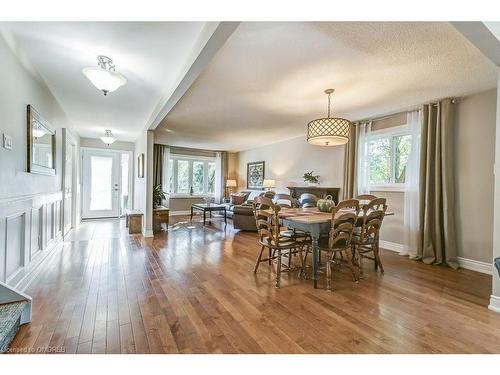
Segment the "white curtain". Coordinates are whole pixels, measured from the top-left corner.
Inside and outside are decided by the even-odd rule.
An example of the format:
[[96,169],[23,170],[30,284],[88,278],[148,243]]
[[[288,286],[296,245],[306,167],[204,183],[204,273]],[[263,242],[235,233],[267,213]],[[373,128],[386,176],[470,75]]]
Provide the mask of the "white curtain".
[[170,153],[170,147],[166,146],[164,147],[163,158],[163,176],[162,187],[166,197],[165,207],[169,208],[170,192],[170,177],[173,172],[174,171],[171,171],[169,167]]
[[420,149],[421,115],[421,110],[407,112],[407,125],[411,135],[411,148],[406,167],[405,176],[404,233],[404,251],[400,254],[405,255],[416,256],[419,231],[419,171]]
[[371,132],[372,122],[371,121],[367,122],[363,122],[358,124],[359,139],[358,142],[358,156],[357,169],[358,173],[357,178],[357,195],[370,193],[370,180],[369,157],[369,144]]
[[222,181],[222,153],[217,151],[216,156],[216,161],[215,182],[215,203],[220,203],[222,200],[224,194],[223,190]]

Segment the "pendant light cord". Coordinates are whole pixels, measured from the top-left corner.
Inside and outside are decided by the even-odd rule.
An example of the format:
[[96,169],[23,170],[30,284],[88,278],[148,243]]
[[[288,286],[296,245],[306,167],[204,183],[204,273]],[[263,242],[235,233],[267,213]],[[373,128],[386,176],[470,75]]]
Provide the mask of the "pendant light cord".
[[329,93],[328,96],[328,116],[326,117],[330,118],[330,114],[331,100],[331,93]]

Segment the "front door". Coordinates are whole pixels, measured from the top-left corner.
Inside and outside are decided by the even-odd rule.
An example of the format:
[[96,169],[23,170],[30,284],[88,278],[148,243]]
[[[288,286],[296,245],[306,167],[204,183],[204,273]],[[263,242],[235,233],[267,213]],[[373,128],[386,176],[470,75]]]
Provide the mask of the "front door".
[[82,218],[87,219],[94,218],[119,217],[120,179],[120,154],[116,152],[104,150],[83,150],[83,190],[82,213]]

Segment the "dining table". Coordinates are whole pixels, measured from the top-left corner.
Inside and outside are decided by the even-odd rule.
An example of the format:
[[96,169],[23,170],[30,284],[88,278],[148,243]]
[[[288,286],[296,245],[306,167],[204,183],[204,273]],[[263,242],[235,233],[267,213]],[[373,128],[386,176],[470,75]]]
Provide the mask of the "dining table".
[[[317,288],[318,272],[319,250],[318,242],[321,235],[329,233],[331,226],[332,214],[329,212],[321,212],[315,207],[309,208],[283,208],[279,213],[282,225],[292,229],[300,230],[310,234],[312,242],[312,277],[314,288]],[[386,211],[384,216],[390,216],[394,215],[394,212]],[[360,218],[364,215],[364,211],[362,209],[358,214]],[[340,210],[339,214],[349,210]]]

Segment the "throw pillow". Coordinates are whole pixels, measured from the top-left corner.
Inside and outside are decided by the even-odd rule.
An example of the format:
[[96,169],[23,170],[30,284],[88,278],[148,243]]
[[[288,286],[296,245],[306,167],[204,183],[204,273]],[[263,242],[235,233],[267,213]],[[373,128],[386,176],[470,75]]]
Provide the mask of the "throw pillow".
[[245,194],[239,193],[234,193],[232,194],[231,195],[231,204],[236,205],[240,205],[244,203],[245,201]]

